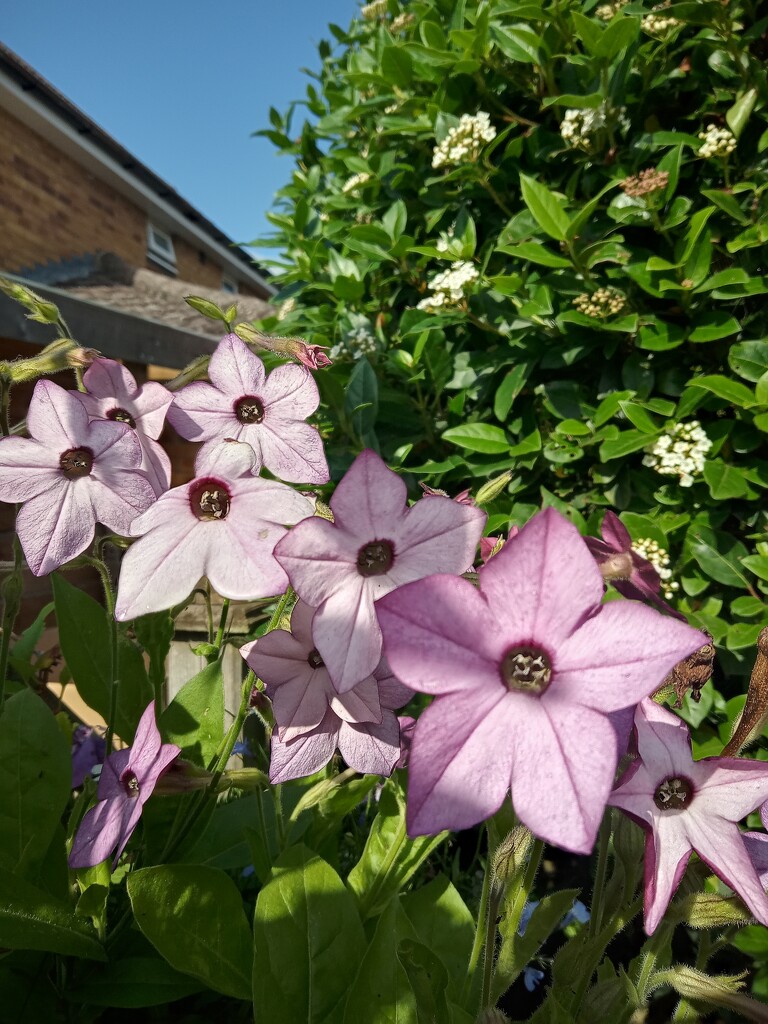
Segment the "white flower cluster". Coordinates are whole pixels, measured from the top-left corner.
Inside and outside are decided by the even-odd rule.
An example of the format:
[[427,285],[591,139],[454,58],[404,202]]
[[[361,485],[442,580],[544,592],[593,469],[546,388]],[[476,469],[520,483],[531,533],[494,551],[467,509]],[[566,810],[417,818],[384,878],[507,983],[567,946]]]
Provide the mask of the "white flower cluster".
[[[658,36],[664,35],[680,24],[680,20],[660,13],[652,13],[642,18],[641,25],[642,30],[648,34]],[[654,11],[660,12],[669,4],[665,4],[655,7]]]
[[471,262],[461,261],[452,264],[451,268],[438,274],[428,283],[433,294],[423,299],[417,304],[417,308],[427,312],[435,312],[441,309],[455,307],[460,304],[479,277],[478,271]]
[[574,298],[573,305],[578,311],[593,318],[604,319],[620,313],[626,308],[627,302],[626,297],[622,291],[612,286],[598,288],[594,293],[582,293]]
[[372,355],[378,350],[377,341],[364,317],[362,322],[358,324],[345,333],[343,340],[332,347],[328,353],[331,360],[336,361],[346,358],[359,359],[364,356]]
[[624,107],[614,107],[604,101],[597,108],[571,108],[567,109],[560,127],[560,133],[563,139],[569,146],[589,149],[594,135],[601,129],[614,125],[622,131],[626,131],[631,126]]
[[481,111],[474,115],[465,114],[460,117],[459,124],[449,129],[447,135],[434,149],[432,167],[453,166],[476,161],[484,145],[496,138],[496,130],[490,122],[490,114]]
[[611,20],[630,0],[615,0],[615,2],[603,4],[597,8],[595,12],[598,18],[605,21]]
[[698,156],[706,159],[727,157],[736,147],[737,141],[729,129],[719,127],[714,124],[709,124],[704,132],[700,132],[698,137],[703,140],[703,144],[698,151]]
[[374,0],[362,7],[360,13],[365,20],[374,21],[385,17],[388,10],[388,0]]
[[342,193],[350,193],[358,190],[370,181],[372,176],[368,173],[364,172],[355,174],[348,178],[342,187]]
[[390,29],[394,35],[404,30],[414,22],[415,18],[413,14],[407,12],[403,12],[395,17],[392,22],[390,28]]
[[294,297],[290,297],[281,304],[277,316],[278,322],[286,319],[289,314],[294,311],[296,304]]
[[672,579],[672,571],[669,567],[670,559],[668,552],[659,545],[657,541],[645,537],[633,542],[632,548],[634,552],[652,564],[656,570],[662,582],[662,592],[665,599],[670,600],[679,589],[679,583]]
[[661,474],[679,477],[680,486],[688,487],[694,483],[694,476],[701,473],[706,462],[706,457],[712,443],[697,420],[692,420],[686,423],[681,422],[674,425],[669,432],[658,438],[650,452],[643,459],[644,465],[651,467]]

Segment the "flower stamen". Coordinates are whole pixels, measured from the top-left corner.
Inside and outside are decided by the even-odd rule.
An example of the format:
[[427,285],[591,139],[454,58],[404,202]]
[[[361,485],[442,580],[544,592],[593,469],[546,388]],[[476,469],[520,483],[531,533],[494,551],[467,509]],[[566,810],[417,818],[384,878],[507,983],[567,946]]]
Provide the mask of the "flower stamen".
[[225,519],[229,513],[231,502],[231,496],[227,488],[218,481],[210,479],[204,479],[196,482],[189,492],[189,498],[192,511],[199,520],[206,521],[215,521]]
[[360,548],[357,558],[357,566],[359,574],[365,577],[383,575],[392,567],[394,560],[394,547],[391,541],[385,540],[376,540]]
[[673,776],[666,779],[658,786],[653,797],[656,807],[661,810],[681,810],[687,808],[690,804],[694,794],[693,785],[684,777]]
[[505,656],[500,667],[502,682],[511,690],[539,695],[546,691],[551,682],[552,668],[551,662],[547,654],[539,648],[529,645],[522,645],[510,649]]
[[131,427],[135,429],[136,425],[134,418],[127,410],[117,407],[106,412],[106,418],[118,422],[126,423]]
[[319,653],[316,649],[312,649],[307,656],[307,663],[314,669],[323,668],[325,663]]
[[140,789],[138,779],[135,773],[130,769],[126,769],[120,777],[120,781],[129,799],[135,799],[139,794]]
[[243,424],[258,424],[263,422],[265,414],[264,404],[259,397],[247,395],[242,397],[235,402],[234,409],[235,414],[239,422]]
[[65,476],[71,479],[87,476],[91,473],[93,465],[93,454],[89,449],[85,448],[69,449],[60,455],[60,469]]

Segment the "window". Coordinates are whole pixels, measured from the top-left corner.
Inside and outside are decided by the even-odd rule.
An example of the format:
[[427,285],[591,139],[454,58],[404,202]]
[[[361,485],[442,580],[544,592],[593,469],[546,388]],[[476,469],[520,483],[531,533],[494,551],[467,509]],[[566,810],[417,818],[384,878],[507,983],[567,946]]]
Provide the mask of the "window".
[[147,256],[151,261],[172,274],[176,275],[176,257],[172,238],[170,234],[149,222],[147,236]]
[[221,290],[233,294],[237,294],[239,291],[239,287],[237,281],[230,277],[223,275],[221,281]]

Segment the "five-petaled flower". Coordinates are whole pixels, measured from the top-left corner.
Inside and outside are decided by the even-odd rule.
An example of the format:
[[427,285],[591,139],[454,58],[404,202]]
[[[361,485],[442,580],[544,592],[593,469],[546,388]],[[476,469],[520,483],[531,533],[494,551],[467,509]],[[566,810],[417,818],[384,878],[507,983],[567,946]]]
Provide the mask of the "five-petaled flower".
[[638,757],[624,773],[609,801],[646,829],[645,878],[645,928],[648,934],[654,933],[683,876],[692,851],[696,852],[712,871],[740,896],[757,920],[768,926],[768,899],[737,823],[768,798],[768,766],[763,762],[727,757],[709,757],[693,761],[688,727],[676,715],[647,699],[637,709],[635,717]]
[[11,437],[0,439],[0,500],[24,503],[17,516],[16,529],[29,566],[34,575],[45,575],[83,552],[91,544],[97,521],[126,537],[132,521],[155,501],[155,491],[141,469],[142,449],[134,431],[126,424],[104,420],[89,421],[88,412],[74,394],[45,379],[36,384],[26,420],[30,438]]
[[303,522],[276,545],[275,556],[287,571],[295,591],[308,605],[317,608],[312,627],[315,644],[338,691],[342,694],[370,675],[380,661],[382,644],[375,602],[396,588],[434,573],[462,573],[472,564],[486,516],[480,509],[443,497],[427,496],[408,508],[406,486],[400,477],[388,468],[377,454],[367,449],[359,455],[337,487],[330,502],[334,523],[318,517]]
[[141,469],[145,472],[158,496],[169,487],[171,474],[170,459],[157,441],[162,432],[168,408],[173,400],[173,394],[160,383],[150,381],[139,387],[133,376],[125,366],[111,359],[98,358],[89,367],[83,377],[86,393],[72,392],[85,407],[92,419],[103,418],[125,423],[135,429],[143,454]]
[[275,544],[286,532],[285,527],[313,514],[313,501],[286,485],[253,476],[254,456],[250,446],[232,441],[198,453],[195,480],[164,493],[148,511],[133,522],[130,533],[140,538],[123,557],[115,614],[119,621],[171,607],[186,598],[202,576],[207,576],[215,591],[224,597],[240,600],[261,598],[282,593],[288,585],[287,575],[272,555]]
[[108,756],[102,768],[97,793],[98,803],[86,813],[74,838],[69,858],[69,867],[74,868],[92,867],[102,862],[117,847],[114,858],[115,867],[139,820],[144,805],[151,795],[159,779],[181,752],[180,748],[173,744],[163,744],[155,719],[155,704],[153,700],[146,708],[139,722],[132,747],[117,751]]
[[241,653],[258,677],[264,681],[273,706],[275,726],[271,742],[270,780],[275,783],[312,774],[324,766],[338,748],[347,764],[361,773],[390,775],[401,755],[400,724],[393,710],[409,702],[412,692],[393,678],[385,662],[381,661],[371,674],[345,693],[337,693],[324,663],[315,646],[312,634],[312,618],[316,610],[299,601],[291,612],[291,631],[275,630],[241,648]]
[[211,383],[199,381],[190,384],[177,393],[168,413],[168,419],[181,436],[189,440],[206,442],[203,452],[222,440],[233,439],[250,444],[256,455],[255,473],[263,466],[280,479],[287,481],[322,484],[328,481],[329,475],[321,438],[317,430],[304,421],[318,408],[320,391],[307,368],[294,364],[279,365],[267,376],[263,363],[236,334],[229,334],[222,339],[210,360],[208,372]]
[[637,602],[613,602],[601,607],[602,576],[575,526],[550,507],[535,517],[479,571],[480,590],[460,577],[436,576],[413,583],[385,596],[378,604],[385,654],[397,678],[411,688],[438,696],[418,720],[409,761],[408,831],[411,836],[467,828],[489,817],[498,809],[510,787],[516,814],[538,837],[578,853],[590,852],[612,785],[620,751],[610,714],[631,706],[655,689],[672,666],[702,644],[702,634]]

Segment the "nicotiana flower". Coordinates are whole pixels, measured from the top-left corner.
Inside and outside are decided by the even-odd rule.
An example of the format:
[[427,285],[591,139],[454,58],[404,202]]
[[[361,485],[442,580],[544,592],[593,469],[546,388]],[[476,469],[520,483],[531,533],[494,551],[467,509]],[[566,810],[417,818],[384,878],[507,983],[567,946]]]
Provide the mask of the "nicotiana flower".
[[151,795],[160,777],[182,752],[175,744],[163,744],[155,719],[155,704],[153,700],[146,708],[139,722],[132,747],[114,752],[106,759],[101,772],[97,793],[98,803],[86,813],[74,838],[69,858],[69,867],[74,868],[92,867],[102,862],[117,846],[114,859],[115,867],[139,820],[144,805]]
[[222,339],[210,360],[208,371],[211,382],[193,382],[176,394],[167,417],[181,436],[193,441],[205,441],[204,452],[222,440],[233,439],[250,444],[256,454],[255,473],[263,466],[282,480],[320,484],[329,481],[328,469],[319,432],[304,421],[318,408],[319,390],[308,369],[294,364],[279,365],[267,376],[263,363],[236,334],[229,334]]
[[253,476],[254,456],[250,446],[230,441],[198,454],[195,480],[164,493],[146,514],[135,519],[130,534],[141,538],[123,556],[115,614],[121,621],[174,606],[188,596],[201,576],[207,576],[213,588],[222,596],[239,600],[255,599],[283,593],[289,580],[273,556],[274,545],[287,533],[285,528],[313,514],[313,501],[284,484]]
[[125,423],[135,429],[143,454],[141,465],[158,496],[170,486],[171,466],[168,456],[156,440],[162,432],[168,408],[173,400],[173,394],[158,382],[148,382],[140,387],[126,367],[111,359],[99,358],[90,365],[83,378],[87,393],[73,392],[85,407],[91,418],[103,418]]
[[517,817],[538,837],[578,853],[590,852],[611,788],[620,752],[617,728],[608,715],[629,708],[655,689],[675,663],[702,645],[702,634],[637,602],[613,602],[600,607],[604,584],[596,565],[576,528],[551,507],[538,514],[479,571],[479,591],[464,579],[436,575],[394,591],[377,603],[386,656],[397,678],[413,689],[438,696],[418,720],[411,751],[407,830],[411,836],[466,828],[486,819],[498,809],[510,788]]
[[393,710],[408,702],[413,693],[393,678],[386,663],[381,661],[372,674],[343,694],[337,693],[312,637],[312,618],[316,610],[299,601],[291,612],[291,631],[274,630],[240,649],[250,668],[266,683],[267,693],[272,700],[275,723],[271,744],[270,780],[275,783],[312,774],[327,764],[337,747],[349,766],[362,773],[389,775],[401,756],[400,726]]
[[608,802],[621,809],[646,830],[645,881],[645,927],[648,935],[654,932],[682,878],[692,851],[696,852],[712,871],[740,896],[757,920],[768,925],[768,900],[737,823],[768,798],[768,765],[763,762],[727,757],[710,757],[694,762],[687,725],[674,714],[647,699],[637,709],[635,717],[638,757],[624,774]]
[[585,542],[596,560],[603,576],[626,598],[648,601],[663,611],[685,621],[684,616],[668,605],[662,598],[660,593],[662,581],[656,566],[634,549],[632,539],[627,529],[615,513],[608,509],[604,516],[601,528],[601,538],[585,537]]
[[82,785],[86,777],[90,776],[92,769],[103,762],[106,750],[104,735],[91,728],[81,725],[74,730],[72,738],[72,787],[77,788]]
[[[746,832],[742,834],[748,853],[760,879],[760,883],[764,890],[768,889],[768,831],[762,832]],[[764,830],[768,830],[768,803],[761,805],[760,814]]]
[[37,382],[26,418],[30,438],[11,437],[0,439],[0,501],[24,503],[17,516],[16,529],[29,567],[35,575],[45,575],[83,552],[92,542],[97,521],[126,537],[133,519],[153,503],[156,494],[144,473],[139,470],[143,454],[135,432],[128,425],[106,420],[89,422],[88,412],[75,396],[49,380]]
[[290,576],[291,583],[301,599],[317,609],[312,626],[316,646],[339,693],[347,691],[374,672],[381,656],[381,635],[374,602],[397,587],[433,573],[461,573],[471,565],[486,517],[482,510],[441,497],[424,497],[408,508],[406,484],[373,451],[365,450],[358,456],[337,487],[330,502],[334,523],[318,517],[303,522],[277,544],[275,556]]

